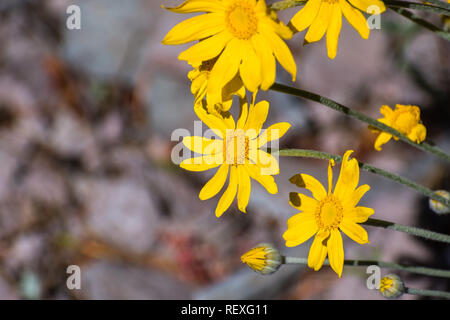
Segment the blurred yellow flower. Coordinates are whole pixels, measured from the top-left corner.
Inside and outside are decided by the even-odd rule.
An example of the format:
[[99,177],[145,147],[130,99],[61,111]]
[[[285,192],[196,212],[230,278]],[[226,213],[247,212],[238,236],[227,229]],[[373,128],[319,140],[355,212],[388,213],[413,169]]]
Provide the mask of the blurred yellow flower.
[[358,32],[363,39],[368,39],[370,31],[366,20],[364,16],[358,9],[366,13],[371,6],[377,6],[380,14],[386,10],[383,2],[379,0],[308,0],[306,4],[291,20],[291,24],[300,32],[309,27],[304,40],[309,43],[319,41],[326,34],[327,50],[329,59],[334,59],[337,53],[338,43],[339,36],[342,24],[342,13],[348,21]]
[[339,229],[353,240],[360,244],[369,243],[367,232],[358,224],[366,221],[374,213],[373,209],[357,205],[364,194],[371,188],[367,185],[357,187],[359,180],[359,167],[356,159],[348,159],[353,151],[349,150],[343,156],[340,174],[333,193],[332,188],[333,181],[332,168],[334,161],[330,159],[328,170],[328,193],[319,181],[307,174],[298,174],[292,177],[290,181],[300,187],[306,188],[312,192],[313,198],[299,193],[290,193],[290,203],[293,207],[302,211],[290,218],[287,222],[287,231],[282,235],[286,242],[286,246],[291,247],[299,245],[315,235],[308,257],[308,266],[316,271],[321,268],[328,253],[331,268],[341,277],[344,260],[344,253],[342,237]]
[[399,276],[394,274],[390,274],[383,277],[380,281],[380,286],[379,290],[383,297],[390,299],[396,299],[400,297],[405,291],[404,283],[403,282]]
[[[216,58],[203,62],[199,65],[195,65],[193,70],[188,73],[188,77],[191,81],[191,91],[195,98],[194,105],[196,105],[207,96],[207,87],[212,67],[217,59]],[[237,74],[232,80],[223,87],[218,95],[221,95],[221,99],[220,103],[213,104],[210,100],[207,104],[208,110],[210,113],[213,108],[217,107],[224,111],[228,111],[231,107],[233,95],[238,95],[242,99],[246,96],[245,88],[240,78]]]
[[252,269],[256,272],[266,275],[276,272],[282,263],[282,257],[278,251],[272,245],[263,243],[258,245],[247,252],[241,256],[241,261],[246,264]]
[[[382,123],[395,129],[406,136],[411,140],[417,143],[420,143],[426,139],[426,127],[421,123],[420,116],[420,110],[417,106],[405,105],[401,105],[397,104],[395,110],[392,110],[388,105],[384,105],[380,108],[380,112],[385,117],[377,119]],[[399,139],[386,132],[381,132],[377,129],[371,127],[372,131],[380,133],[375,142],[374,147],[377,151],[382,150],[381,146],[388,142],[393,137],[395,140]]]
[[296,64],[288,47],[282,39],[290,39],[293,34],[291,30],[276,18],[276,14],[267,8],[265,0],[187,0],[178,7],[168,9],[177,13],[208,12],[183,21],[172,28],[163,40],[163,44],[173,45],[182,44],[202,39],[179,55],[179,60],[185,60],[193,65],[198,65],[205,61],[218,57],[211,70],[207,88],[208,94],[213,104],[221,102],[221,89],[238,74],[248,90],[255,92],[260,88],[266,90],[275,82],[276,68],[276,59],[292,76],[294,81],[296,76]]
[[225,117],[219,114],[211,114],[201,107],[194,108],[198,117],[217,135],[218,139],[211,139],[195,136],[184,137],[183,143],[186,147],[202,156],[186,159],[179,166],[190,171],[203,171],[219,167],[216,173],[200,191],[199,198],[205,200],[215,196],[222,188],[227,180],[228,172],[230,172],[229,184],[219,201],[215,211],[216,216],[220,217],[229,207],[237,194],[239,211],[245,212],[249,200],[251,188],[250,178],[257,180],[269,193],[274,194],[278,192],[277,186],[272,176],[279,173],[278,161],[274,156],[260,149],[269,142],[280,138],[290,128],[290,124],[285,122],[274,124],[266,130],[260,130],[267,117],[269,106],[268,101],[261,101],[255,105],[251,105],[249,111],[247,103],[241,102],[241,112],[236,124],[231,115]]

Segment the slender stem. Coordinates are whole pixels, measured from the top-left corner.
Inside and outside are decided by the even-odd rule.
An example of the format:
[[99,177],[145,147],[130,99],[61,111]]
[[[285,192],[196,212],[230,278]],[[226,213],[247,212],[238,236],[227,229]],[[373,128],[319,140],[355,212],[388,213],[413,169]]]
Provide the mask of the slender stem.
[[435,232],[419,228],[403,225],[383,220],[369,218],[366,222],[362,223],[364,225],[379,227],[389,229],[406,233],[416,236],[432,240],[448,243],[450,243],[450,236],[448,235]]
[[272,10],[277,11],[283,10],[298,6],[304,5],[307,1],[307,0],[302,1],[290,0],[283,0],[285,1],[280,1],[273,3],[270,7]]
[[422,151],[429,152],[437,156],[446,161],[450,162],[450,155],[439,148],[424,142],[420,144],[414,142],[393,128],[386,125],[380,122],[357,111],[351,109],[332,100],[314,93],[288,86],[276,83],[269,89],[275,91],[285,93],[320,103],[330,108],[343,113],[353,118],[357,119],[366,123],[373,127],[386,132],[415,147],[422,150]]
[[450,10],[450,4],[447,3],[447,2],[439,0],[427,0],[427,2],[431,3],[436,6]]
[[[388,172],[384,170],[362,162],[358,161],[360,168],[366,171],[380,175],[401,184],[413,189],[427,197],[435,200],[442,203],[448,207],[450,207],[450,200],[443,197],[434,192],[430,189],[425,187],[410,180],[395,174]],[[312,150],[298,149],[282,149],[277,151],[273,151],[272,154],[282,156],[302,157],[326,160],[334,159],[337,163],[342,161],[342,157],[319,151]]]
[[439,291],[435,290],[418,289],[410,288],[405,288],[405,293],[407,294],[425,296],[436,297],[441,298],[450,299],[450,292]]
[[[437,277],[450,278],[450,270],[446,270],[414,266],[407,266],[395,263],[386,262],[375,260],[344,260],[344,265],[346,266],[361,267],[365,266],[376,265],[382,268],[387,268],[393,270],[405,271],[413,273]],[[303,264],[307,265],[307,258],[293,257],[284,257],[284,264]],[[325,258],[324,265],[329,265],[329,260]]]
[[406,1],[390,0],[384,0],[384,2],[388,7],[392,9],[395,8],[402,8],[415,10],[419,10],[433,13],[440,14],[448,16],[450,15],[450,10],[444,7],[433,5],[419,3]]

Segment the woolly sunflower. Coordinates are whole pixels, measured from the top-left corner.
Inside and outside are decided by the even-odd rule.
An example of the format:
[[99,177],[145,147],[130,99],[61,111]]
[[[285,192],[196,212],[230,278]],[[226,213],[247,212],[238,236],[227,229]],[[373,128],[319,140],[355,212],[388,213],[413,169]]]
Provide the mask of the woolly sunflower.
[[216,216],[219,217],[229,208],[237,194],[239,211],[246,212],[251,190],[251,178],[257,181],[271,194],[276,194],[278,190],[273,175],[279,174],[279,166],[276,158],[270,154],[260,149],[269,142],[280,138],[290,128],[290,124],[285,122],[273,124],[266,130],[261,130],[268,114],[269,104],[266,100],[251,105],[249,111],[247,103],[241,102],[241,113],[236,124],[231,114],[226,118],[219,115],[210,114],[202,107],[193,108],[197,115],[216,135],[218,139],[211,139],[195,136],[188,136],[183,139],[183,144],[188,148],[201,156],[187,159],[181,162],[180,167],[190,171],[203,171],[219,167],[215,174],[200,191],[199,198],[205,200],[214,197],[223,187],[230,172],[230,177],[228,186],[221,197],[215,211]]
[[[377,119],[382,123],[395,129],[406,136],[411,140],[417,143],[420,143],[424,141],[426,137],[426,127],[421,123],[420,116],[420,110],[418,106],[402,105],[397,104],[395,110],[392,110],[388,105],[384,105],[380,108],[380,112],[385,117]],[[381,132],[377,129],[370,127],[373,132],[380,133],[374,144],[374,148],[378,151],[382,150],[381,146],[388,142],[392,137],[396,140],[399,139],[386,132]]]
[[313,198],[299,193],[290,193],[290,203],[293,207],[302,211],[290,218],[287,222],[288,229],[283,235],[287,247],[293,247],[305,242],[315,234],[315,237],[310,249],[308,259],[308,266],[317,271],[322,267],[327,254],[332,268],[340,277],[343,269],[344,257],[343,241],[340,230],[357,243],[362,244],[369,243],[367,232],[358,224],[364,222],[374,213],[373,209],[357,205],[364,194],[371,188],[367,185],[357,187],[359,180],[359,167],[356,159],[349,160],[349,156],[353,151],[349,150],[343,156],[340,174],[333,192],[332,187],[333,181],[332,168],[334,161],[330,160],[328,168],[328,193],[319,181],[307,174],[298,174],[292,177],[290,181],[300,187],[306,188],[312,192]]
[[359,10],[366,12],[372,6],[377,6],[381,14],[386,10],[383,2],[379,0],[308,0],[305,6],[297,12],[290,22],[299,32],[304,30],[309,27],[304,40],[309,43],[319,41],[326,33],[327,51],[329,59],[334,59],[337,53],[338,43],[339,36],[342,24],[342,14],[346,18],[349,23],[355,28],[363,39],[368,39],[370,31],[364,16]]
[[282,39],[290,39],[293,34],[291,30],[276,18],[276,14],[267,8],[265,0],[188,0],[177,7],[167,9],[180,13],[207,12],[186,20],[178,24],[170,30],[163,40],[163,44],[174,45],[187,43],[197,40],[202,40],[180,54],[179,59],[197,65],[209,60],[218,58],[211,70],[207,88],[207,92],[213,104],[221,102],[221,89],[238,74],[248,90],[255,92],[260,88],[266,90],[275,82],[276,68],[276,60],[291,74],[294,82],[296,75],[296,64],[288,47]]

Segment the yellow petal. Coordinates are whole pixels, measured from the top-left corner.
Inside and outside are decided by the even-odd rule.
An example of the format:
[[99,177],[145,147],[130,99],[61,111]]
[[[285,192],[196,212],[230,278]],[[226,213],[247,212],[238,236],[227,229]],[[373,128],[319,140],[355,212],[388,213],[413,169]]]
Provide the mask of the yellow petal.
[[380,151],[382,150],[381,146],[387,143],[392,137],[392,135],[386,132],[381,132],[377,138],[374,144],[374,146],[375,150]]
[[365,18],[361,12],[351,6],[347,1],[348,0],[340,0],[340,5],[343,13],[348,22],[355,28],[363,39],[368,39],[370,31],[368,27],[367,22]]
[[319,11],[322,0],[309,0],[304,7],[297,12],[291,20],[290,23],[300,32],[310,26],[316,17]]
[[308,42],[313,42],[318,41],[322,38],[326,31],[330,22],[332,5],[326,1],[322,1],[318,14],[309,28],[305,36],[305,40]]
[[260,173],[263,175],[275,175],[279,174],[279,165],[277,159],[272,155],[262,150],[258,149],[253,151],[251,150],[249,154],[249,159],[260,168]]
[[349,157],[354,150],[349,150],[345,152],[342,161],[341,168],[339,177],[333,194],[343,201],[352,195],[358,184],[359,180],[359,168],[358,161],[354,158],[349,161]]
[[338,229],[332,229],[330,236],[327,242],[327,247],[330,264],[333,270],[337,273],[339,277],[341,277],[343,268],[344,260],[344,253],[342,237]]
[[241,41],[242,56],[243,58],[242,63],[240,67],[240,75],[247,89],[252,92],[256,92],[261,84],[261,62],[259,57],[256,53],[250,41]]
[[227,127],[225,123],[222,118],[216,116],[211,114],[208,114],[206,110],[202,107],[200,105],[196,107],[195,106],[194,110],[197,115],[201,121],[202,121],[216,134],[220,137],[223,138],[226,134]]
[[305,195],[304,194],[291,192],[289,195],[289,201],[290,205],[297,209],[302,211],[313,212],[315,211],[319,202],[315,199],[311,197],[309,197]]
[[332,167],[334,167],[335,163],[334,159],[330,159],[329,161],[328,172],[328,194],[332,194],[331,193],[333,185],[333,174]]
[[327,249],[326,242],[324,244],[324,239],[318,235],[316,235],[310,249],[308,257],[308,266],[316,271],[318,271],[322,266],[326,257],[327,253]]
[[224,30],[225,26],[223,22],[224,15],[220,13],[212,13],[208,14],[204,14],[190,18],[179,23],[170,30],[161,43],[168,45],[175,45],[182,44],[209,37],[218,33]]
[[286,44],[278,35],[273,32],[266,31],[261,34],[266,40],[270,46],[276,58],[283,67],[285,69],[292,75],[292,81],[295,81],[296,77],[297,68],[294,59],[290,50]]
[[257,34],[252,37],[252,42],[258,56],[261,62],[261,77],[262,75],[261,84],[261,90],[268,90],[272,85],[275,81],[276,75],[276,62],[273,53],[272,49],[266,40],[261,35]]
[[[193,136],[185,136],[182,141],[184,145],[192,151],[196,153],[205,154],[205,149],[208,149],[206,150],[208,154],[222,152],[222,147],[221,149],[222,141],[221,141],[214,139],[208,139],[203,137]],[[215,146],[211,146],[211,144],[215,144]]]
[[354,222],[358,223],[362,223],[367,221],[370,216],[374,213],[374,209],[360,206],[358,206],[348,212],[348,219],[349,219]]
[[382,105],[380,108],[380,113],[386,117],[387,117],[387,118],[392,116],[394,111],[388,106],[386,105]]
[[341,30],[342,22],[342,13],[339,4],[333,4],[332,9],[331,20],[328,28],[326,37],[327,43],[327,49],[329,59],[334,59],[337,53],[339,36]]
[[182,13],[205,12],[217,12],[224,11],[224,7],[221,1],[217,0],[187,0],[180,5],[176,7],[169,7],[161,6],[164,8],[171,11],[178,13]]
[[241,99],[240,104],[240,114],[236,125],[236,129],[244,129],[245,124],[247,120],[248,114],[248,103]]
[[370,6],[376,6],[379,8],[380,12],[381,13],[385,11],[386,10],[385,6],[383,2],[378,0],[349,0],[349,1],[351,4],[365,13],[372,13],[367,11]]
[[259,148],[271,141],[280,139],[287,131],[291,126],[289,123],[285,122],[281,122],[272,125],[268,128],[262,132],[258,138],[258,148]]
[[261,170],[258,166],[254,165],[247,165],[245,166],[251,178],[259,182],[268,192],[272,194],[276,194],[278,191],[278,189],[274,179],[273,176],[269,175],[262,175]]
[[202,200],[206,200],[211,198],[213,197],[221,190],[225,183],[228,175],[229,165],[225,164],[222,164],[219,168],[215,174],[204,186],[201,190],[199,194],[199,198]]
[[221,161],[216,161],[218,160],[216,156],[214,155],[204,155],[204,156],[186,159],[184,160],[180,163],[180,167],[186,170],[191,171],[203,171],[211,169],[217,167],[222,164]]
[[209,60],[214,58],[218,56],[222,51],[225,46],[233,39],[232,35],[227,31],[223,31],[213,36],[201,41],[182,52],[180,54],[177,59],[187,61],[190,63],[196,63]]
[[319,200],[319,201],[326,197],[327,197],[327,193],[325,189],[319,181],[313,177],[309,175],[305,174],[297,174],[290,178],[289,181],[299,187],[309,189],[307,190],[311,191],[315,199]]
[[366,192],[370,190],[370,186],[366,184],[358,187],[348,198],[343,201],[343,205],[347,208],[351,208],[355,207]]
[[426,139],[426,131],[427,133],[425,126],[421,124],[417,124],[416,126],[412,128],[411,132],[408,134],[408,138],[413,141],[417,143],[421,143],[422,142]]
[[316,223],[314,219],[309,217],[303,213],[301,213],[296,215],[304,219],[297,218],[297,222],[295,225],[291,225],[283,235],[284,240],[285,239],[287,247],[291,247],[296,246],[306,241],[310,238],[317,232],[318,228]]
[[231,166],[230,173],[230,179],[229,184],[219,201],[215,211],[216,216],[219,217],[229,208],[233,201],[236,195],[237,191],[238,182],[238,178],[236,170],[237,170],[235,166]]
[[288,229],[290,229],[306,222],[311,221],[315,221],[315,213],[313,212],[302,212],[297,214],[296,214],[288,219],[287,222]]
[[261,101],[255,105],[252,104],[250,107],[248,117],[245,125],[244,126],[244,130],[248,130],[252,129],[256,135],[255,137],[258,136],[263,125],[267,118],[268,113],[269,109],[269,102],[265,101]]
[[349,237],[356,242],[360,244],[364,244],[369,243],[368,236],[368,235],[364,228],[352,221],[344,217],[344,218],[341,222],[339,228]]
[[238,206],[239,210],[245,213],[249,201],[251,190],[251,184],[249,175],[246,169],[242,166],[238,166],[237,168],[238,178],[238,191],[237,195],[238,201]]

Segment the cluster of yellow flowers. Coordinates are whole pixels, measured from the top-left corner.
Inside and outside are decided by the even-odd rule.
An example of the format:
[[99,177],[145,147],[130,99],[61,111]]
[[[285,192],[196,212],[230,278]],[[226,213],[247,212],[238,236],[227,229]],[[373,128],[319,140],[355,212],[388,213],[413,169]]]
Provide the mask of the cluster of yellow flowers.
[[[365,40],[369,37],[369,29],[363,14],[372,5],[378,6],[381,13],[386,10],[381,0],[308,0],[303,8],[291,19],[289,26],[278,20],[276,13],[267,6],[265,0],[187,0],[179,6],[166,9],[178,13],[204,13],[183,21],[171,29],[162,41],[166,45],[177,45],[198,41],[179,55],[179,59],[186,61],[194,68],[187,75],[192,82],[191,89],[194,98],[194,112],[217,135],[216,139],[195,136],[185,137],[182,144],[200,156],[186,159],[179,165],[189,171],[203,171],[218,167],[217,173],[202,187],[199,196],[202,201],[211,198],[220,192],[229,178],[228,186],[218,201],[215,213],[218,218],[230,207],[236,196],[239,210],[245,213],[251,193],[251,179],[257,180],[271,195],[277,193],[278,189],[273,176],[279,173],[277,158],[262,149],[267,143],[281,138],[291,126],[286,122],[273,124],[266,130],[261,130],[269,112],[269,104],[266,100],[255,103],[257,90],[267,90],[273,85],[276,75],[276,61],[289,72],[294,82],[297,74],[297,67],[291,52],[284,40],[291,39],[294,33],[309,28],[305,37],[306,42],[317,42],[326,34],[328,56],[333,60],[336,55],[343,14],[349,22]],[[334,271],[341,277],[344,259],[341,230],[359,244],[369,243],[367,233],[358,223],[365,222],[375,210],[357,205],[363,195],[371,188],[367,185],[359,186],[359,167],[356,159],[349,159],[351,151],[347,151],[343,158],[339,179],[332,191],[332,169],[335,161],[330,161],[328,169],[328,191],[311,175],[299,174],[291,178],[291,182],[312,192],[313,198],[296,192],[290,194],[290,204],[301,212],[287,220],[288,229],[283,235],[287,246],[297,246],[315,235],[308,258],[308,265],[316,270],[320,269],[327,255]],[[380,112],[385,116],[379,121],[394,128],[417,142],[424,141],[426,134],[425,127],[420,122],[420,112],[417,107],[397,105],[395,111],[384,105]],[[381,132],[374,145],[377,150],[393,136],[385,132]],[[236,122],[230,112],[235,95],[239,101],[240,114]],[[245,260],[257,266],[260,257],[246,256]],[[247,97],[247,90],[252,93],[251,103]]]

